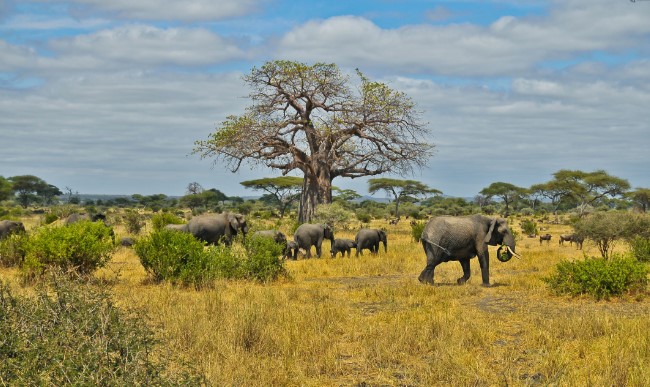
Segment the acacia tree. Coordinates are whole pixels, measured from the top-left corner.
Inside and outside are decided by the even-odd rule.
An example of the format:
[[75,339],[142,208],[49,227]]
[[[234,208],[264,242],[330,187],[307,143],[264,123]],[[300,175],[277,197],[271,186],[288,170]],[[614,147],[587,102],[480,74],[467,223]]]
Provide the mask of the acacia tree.
[[509,216],[509,205],[513,203],[519,199],[526,194],[526,189],[519,187],[509,183],[501,182],[495,182],[480,191],[480,195],[481,194],[489,198],[496,196],[500,198],[504,202],[505,206],[505,216]]
[[415,201],[418,197],[422,197],[429,194],[436,195],[441,195],[442,191],[428,187],[427,185],[415,180],[403,180],[388,178],[375,178],[373,179],[369,179],[369,192],[373,194],[379,191],[383,191],[393,196],[395,204],[395,216],[399,219],[399,205],[401,201],[408,200]]
[[283,217],[287,209],[295,202],[299,199],[301,190],[303,185],[303,179],[299,177],[283,176],[282,177],[266,178],[251,180],[240,182],[240,184],[247,188],[255,190],[261,190],[267,192],[273,198],[272,203],[277,206],[280,212],[280,217]]
[[636,188],[633,192],[629,192],[628,196],[633,203],[643,212],[647,212],[648,208],[650,205],[650,189],[646,188]]
[[412,100],[403,93],[393,90],[383,83],[370,81],[357,69],[358,82],[354,88],[348,76],[343,75],[335,64],[318,63],[311,65],[289,61],[266,62],[261,68],[254,67],[242,80],[252,89],[249,95],[252,103],[242,115],[228,117],[207,140],[196,142],[194,152],[204,157],[218,157],[235,173],[244,161],[264,165],[281,171],[283,175],[297,169],[303,173],[303,186],[300,203],[299,222],[311,221],[317,204],[332,202],[332,180],[338,177],[352,178],[376,175],[388,172],[411,173],[414,165],[421,166],[428,162],[433,146],[424,141],[426,129]]
[[612,198],[623,195],[630,187],[629,182],[624,179],[609,175],[603,170],[599,170],[592,172],[585,172],[578,170],[560,170],[554,174],[554,179],[552,182],[565,189],[563,198],[570,197],[578,202],[578,208],[580,216],[583,216],[588,205],[593,205],[600,200],[610,197]]
[[17,197],[17,200],[25,209],[29,204],[38,202],[42,199],[48,200],[61,193],[56,187],[47,183],[43,180],[33,175],[22,175],[10,177],[8,180],[12,183],[12,190]]

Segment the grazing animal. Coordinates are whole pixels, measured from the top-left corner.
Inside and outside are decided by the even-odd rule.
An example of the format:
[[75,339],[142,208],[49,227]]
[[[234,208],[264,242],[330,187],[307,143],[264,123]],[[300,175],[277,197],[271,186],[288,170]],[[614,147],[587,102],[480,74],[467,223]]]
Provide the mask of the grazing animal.
[[571,245],[573,241],[574,234],[561,234],[559,237],[559,245],[564,245],[562,244],[566,241],[570,242]]
[[396,219],[391,219],[389,222],[390,225],[397,225],[399,221],[399,218],[394,218]]
[[380,242],[384,245],[385,252],[387,252],[387,236],[385,230],[375,229],[361,229],[357,234],[355,238],[356,248],[356,256],[363,255],[362,250],[366,249],[370,250],[372,254],[377,254],[379,250]]
[[[332,244],[335,238],[332,228],[326,224],[310,224],[306,223],[299,226],[294,233],[294,240],[298,245],[298,247],[304,249],[306,252],[306,258],[311,258],[311,246],[315,246],[316,250],[316,256],[320,259],[322,251],[322,243],[324,239],[329,239]],[[294,252],[294,259],[297,259],[297,248]]]
[[541,245],[543,241],[547,241],[547,244],[550,244],[551,236],[552,238],[551,234],[547,234],[549,233],[542,235],[539,236],[540,244]]
[[6,220],[2,220],[0,223],[0,240],[8,236],[13,233],[25,232],[24,224],[22,222]]
[[[434,284],[434,270],[441,262],[459,261],[463,271],[463,276],[457,279],[457,284],[464,284],[470,277],[470,259],[477,256],[480,265],[483,285],[490,286],[489,275],[489,261],[488,246],[502,245],[497,251],[497,258],[503,262],[510,260],[515,253],[515,241],[514,236],[508,227],[507,220],[503,218],[491,218],[479,215],[464,217],[442,216],[432,218],[424,228],[421,239],[426,256],[426,266],[418,278],[421,283]],[[502,255],[501,250],[506,249]]]
[[357,245],[354,240],[346,239],[338,238],[340,239],[336,239],[332,242],[331,253],[331,257],[334,258],[340,252],[343,258],[347,253],[347,257],[350,257],[352,247],[353,248],[357,249]]

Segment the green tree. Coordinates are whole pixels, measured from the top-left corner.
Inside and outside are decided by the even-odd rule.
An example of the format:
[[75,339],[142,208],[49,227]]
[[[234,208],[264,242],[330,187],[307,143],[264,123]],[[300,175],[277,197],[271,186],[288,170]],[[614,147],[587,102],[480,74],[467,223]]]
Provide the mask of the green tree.
[[12,190],[17,197],[17,201],[25,208],[31,204],[39,202],[42,197],[38,197],[45,192],[51,192],[50,185],[43,180],[33,175],[21,175],[8,178],[12,183]]
[[650,205],[650,189],[646,188],[636,188],[635,190],[628,193],[629,199],[633,202],[635,206],[645,213]]
[[489,198],[493,197],[497,197],[501,199],[505,206],[505,216],[509,216],[509,206],[518,200],[522,198],[526,193],[526,189],[519,187],[509,183],[501,182],[495,182],[480,191],[480,194],[485,196]]
[[414,102],[403,93],[393,90],[383,83],[371,81],[357,70],[358,82],[355,86],[334,64],[318,63],[310,66],[302,63],[279,60],[265,63],[261,68],[254,67],[243,79],[252,91],[249,95],[252,103],[242,115],[228,117],[207,140],[196,142],[194,152],[204,157],[222,158],[234,173],[244,161],[261,164],[282,171],[283,176],[298,168],[304,176],[298,221],[307,222],[311,220],[317,204],[332,203],[332,180],[338,177],[354,178],[392,172],[404,173],[412,171],[412,165],[424,165],[431,155],[432,146],[425,141],[427,132]]
[[303,178],[287,176],[282,176],[280,177],[266,178],[251,180],[240,182],[240,184],[247,188],[264,191],[270,195],[266,199],[271,199],[270,203],[278,208],[281,217],[283,217],[287,209],[291,207],[291,205],[299,200],[303,184]]
[[399,205],[401,201],[417,201],[419,198],[423,198],[427,195],[442,195],[442,192],[436,189],[431,188],[421,182],[413,180],[403,180],[388,178],[376,178],[372,179],[369,179],[369,192],[373,194],[379,191],[383,191],[392,196],[395,203],[395,216],[399,219]]
[[554,174],[554,183],[569,190],[563,197],[569,196],[578,202],[578,209],[581,216],[583,216],[588,205],[593,206],[602,200],[624,195],[630,187],[629,181],[608,174],[603,170],[599,170],[592,172],[585,172],[578,170],[560,170]]
[[594,241],[603,258],[609,258],[613,250],[617,243],[621,240],[631,241],[638,236],[646,239],[650,238],[650,219],[647,215],[633,214],[626,212],[621,212],[613,211],[611,212],[596,212],[583,217],[574,224],[575,233],[579,236]]
[[11,181],[10,181],[6,179],[2,176],[0,176],[0,201],[7,200],[11,198],[13,194],[12,185]]

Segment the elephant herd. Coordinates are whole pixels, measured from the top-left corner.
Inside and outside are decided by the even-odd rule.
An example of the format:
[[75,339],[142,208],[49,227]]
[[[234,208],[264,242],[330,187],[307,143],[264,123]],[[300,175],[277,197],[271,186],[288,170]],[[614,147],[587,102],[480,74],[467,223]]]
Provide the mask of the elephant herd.
[[[489,261],[488,246],[500,246],[497,252],[497,260],[505,262],[518,255],[515,251],[515,239],[504,218],[491,218],[479,215],[461,217],[441,216],[431,218],[425,226],[420,239],[426,256],[426,266],[419,276],[420,283],[434,284],[434,269],[441,263],[451,261],[459,261],[464,275],[457,280],[458,284],[464,284],[470,277],[470,259],[478,257],[483,285],[489,286]],[[387,253],[387,236],[385,230],[364,228],[358,231],[354,239],[335,239],[333,229],[327,224],[302,224],[296,230],[290,242],[282,232],[275,230],[256,231],[254,236],[271,238],[284,246],[284,258],[297,259],[299,250],[305,250],[305,258],[311,258],[311,248],[315,246],[317,258],[322,256],[322,242],[328,238],[331,242],[331,256],[334,257],[338,254],[350,256],[353,247],[358,257],[365,249],[374,254],[378,253],[382,242]],[[198,215],[185,224],[164,226],[168,229],[190,233],[195,237],[210,244],[224,243],[230,245],[234,237],[241,232],[245,237],[249,230],[245,217],[239,214],[229,213]],[[0,239],[15,231],[25,231],[21,222],[0,221]],[[572,238],[563,240],[578,241]]]

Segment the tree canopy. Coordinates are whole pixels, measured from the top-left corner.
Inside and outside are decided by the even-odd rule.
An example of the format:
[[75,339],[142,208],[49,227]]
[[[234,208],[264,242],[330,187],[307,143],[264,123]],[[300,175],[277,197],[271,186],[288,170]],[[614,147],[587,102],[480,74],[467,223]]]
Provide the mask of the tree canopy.
[[526,191],[524,188],[516,186],[510,183],[500,182],[496,182],[491,184],[487,187],[482,189],[479,193],[489,198],[496,196],[500,198],[504,202],[505,206],[505,216],[508,216],[509,212],[509,206],[524,195],[525,195]]
[[303,184],[303,178],[287,176],[282,176],[280,177],[266,178],[251,180],[240,182],[240,184],[247,188],[264,191],[268,193],[272,204],[276,206],[280,212],[280,216],[283,217],[286,210],[295,202],[299,199]]
[[368,191],[373,194],[379,191],[383,191],[392,196],[395,203],[395,216],[399,219],[399,205],[401,201],[417,201],[418,197],[423,199],[425,195],[441,195],[442,191],[428,187],[427,185],[415,180],[404,180],[388,178],[374,178],[368,180],[369,186]]
[[229,116],[206,141],[196,141],[194,152],[206,157],[221,159],[235,173],[245,161],[281,170],[283,176],[298,168],[304,175],[299,221],[309,221],[318,203],[332,203],[331,182],[336,177],[357,177],[377,175],[388,172],[410,173],[413,167],[425,165],[432,153],[433,146],[426,141],[427,131],[414,102],[403,93],[392,89],[383,83],[370,81],[358,70],[356,86],[334,64],[318,63],[311,65],[280,60],[265,63],[261,68],[254,67],[243,79],[251,90],[249,97],[252,103],[243,114]]
[[56,186],[49,184],[40,178],[33,175],[21,175],[11,177],[8,179],[11,183],[12,191],[16,196],[17,201],[25,208],[29,205],[33,203],[45,202],[47,204],[51,204],[55,196],[63,194]]

